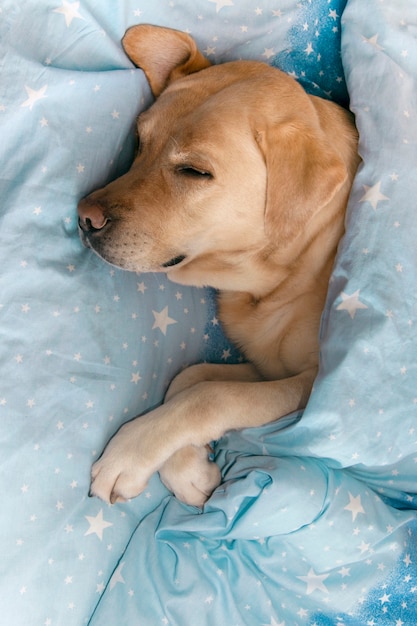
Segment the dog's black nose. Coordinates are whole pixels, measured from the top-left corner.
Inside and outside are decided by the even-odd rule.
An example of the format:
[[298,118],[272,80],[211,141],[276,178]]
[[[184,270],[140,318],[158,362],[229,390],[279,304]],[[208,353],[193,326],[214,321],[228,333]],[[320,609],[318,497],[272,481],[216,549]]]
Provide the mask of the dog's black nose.
[[83,199],[78,203],[79,226],[84,232],[88,232],[96,230],[100,230],[106,225],[109,220],[104,213],[104,207],[98,202],[94,201],[90,201],[87,199]]

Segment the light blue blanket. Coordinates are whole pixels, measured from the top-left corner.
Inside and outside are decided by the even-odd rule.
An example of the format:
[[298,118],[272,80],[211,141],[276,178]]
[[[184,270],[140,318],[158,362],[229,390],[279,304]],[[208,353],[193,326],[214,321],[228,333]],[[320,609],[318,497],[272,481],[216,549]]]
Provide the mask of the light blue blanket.
[[[0,0],[0,367],[0,470],[2,498],[0,522],[0,622],[16,626],[264,626],[327,625],[411,626],[417,623],[417,252],[417,5],[407,0],[175,0],[105,2],[101,0]],[[177,502],[154,475],[145,493],[129,503],[111,507],[87,497],[90,466],[120,424],[160,402],[169,381],[184,365],[203,360],[233,363],[239,355],[223,336],[216,315],[213,292],[169,284],[163,275],[137,275],[110,268],[81,246],[77,232],[76,204],[82,196],[127,170],[134,151],[134,117],[153,102],[146,80],[125,56],[119,42],[126,28],[142,21],[190,31],[212,62],[254,57],[278,66],[295,76],[310,91],[350,106],[356,116],[362,160],[348,207],[346,233],[339,250],[321,326],[321,369],[306,411],[261,428],[230,434],[217,443],[215,454],[225,479],[202,512]]]

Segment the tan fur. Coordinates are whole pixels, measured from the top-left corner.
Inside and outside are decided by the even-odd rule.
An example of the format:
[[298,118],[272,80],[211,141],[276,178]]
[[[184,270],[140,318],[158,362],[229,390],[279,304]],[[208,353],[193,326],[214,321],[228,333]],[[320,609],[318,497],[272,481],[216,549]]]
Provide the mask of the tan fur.
[[132,271],[165,271],[174,282],[199,286],[209,285],[219,289],[219,316],[230,338],[241,348],[250,363],[238,365],[195,365],[176,376],[161,407],[124,425],[107,446],[101,458],[93,465],[91,493],[112,502],[133,497],[142,491],[155,470],[181,500],[201,506],[221,480],[217,466],[208,460],[206,445],[229,430],[265,424],[306,405],[318,367],[318,329],[336,249],[343,230],[345,206],[358,163],[357,134],[350,114],[332,103],[307,95],[291,77],[260,62],[240,61],[212,67],[188,35],[167,29],[143,25],[129,29],[122,43],[133,62],[144,69],[157,100],[153,106],[138,118],[140,150],[129,173],[79,202],[80,227],[84,241],[109,262]]

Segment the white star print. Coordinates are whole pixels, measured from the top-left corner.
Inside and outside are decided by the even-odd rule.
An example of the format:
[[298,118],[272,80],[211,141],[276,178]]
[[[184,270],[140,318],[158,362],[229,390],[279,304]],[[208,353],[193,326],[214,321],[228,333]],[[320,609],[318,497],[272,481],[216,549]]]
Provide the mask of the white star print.
[[377,41],[379,34],[377,34],[369,38],[365,38],[367,37],[362,36],[363,41],[367,43],[376,48],[376,49],[381,51],[385,49],[377,43]]
[[344,567],[342,567],[338,572],[342,577],[343,578],[347,576],[350,576],[350,568]]
[[300,579],[307,583],[307,590],[306,592],[308,596],[316,590],[323,591],[321,592],[329,593],[328,588],[324,585],[324,581],[329,577],[329,574],[318,575],[311,567],[309,571],[306,576],[296,576]]
[[132,376],[131,381],[132,382],[136,384],[141,380],[141,375],[140,377],[139,372],[135,372],[131,374],[133,375]]
[[386,200],[390,198],[381,193],[380,189],[381,185],[381,181],[380,181],[371,187],[364,185],[365,193],[360,200],[360,202],[369,202],[374,210],[376,210],[379,202]]
[[381,601],[381,605],[386,604],[384,603],[390,602],[390,595],[392,594],[388,594],[384,593],[382,597],[378,599]]
[[23,107],[28,107],[31,111],[33,106],[38,100],[48,97],[45,95],[48,85],[45,85],[38,90],[35,90],[28,86],[24,86],[27,93],[28,97],[21,105]]
[[313,51],[312,43],[310,42],[309,42],[306,49],[304,50],[308,56],[313,53],[314,49]]
[[68,28],[71,24],[74,18],[85,19],[79,14],[78,10],[80,6],[80,1],[74,2],[68,2],[67,0],[63,0],[62,6],[58,8],[53,10],[53,12],[63,14],[65,18],[66,24]]
[[361,496],[359,495],[355,497],[349,492],[349,504],[343,508],[345,509],[344,510],[350,511],[352,514],[352,521],[355,521],[358,514],[365,514],[365,512],[362,506],[361,500]]
[[216,11],[217,13],[222,9],[225,7],[230,6],[234,6],[234,4],[233,0],[209,0],[209,2],[216,4]]
[[101,508],[99,512],[95,517],[89,516],[85,516],[90,525],[89,529],[86,531],[85,536],[92,534],[96,534],[101,541],[103,537],[103,531],[107,528],[113,526],[113,524],[104,520],[103,515],[103,511]]
[[349,295],[344,292],[341,293],[342,303],[337,306],[336,311],[347,310],[352,320],[353,318],[354,320],[357,310],[364,309],[368,309],[368,307],[359,300],[360,290],[356,290],[353,294]]
[[104,591],[105,587],[104,583],[100,582],[102,583],[97,584],[96,589],[96,593],[100,593],[100,594]]
[[368,551],[370,546],[370,544],[363,541],[362,541],[360,545],[361,546],[358,546],[359,551],[360,549],[361,555]]
[[117,568],[113,574],[110,581],[110,590],[111,590],[115,587],[117,583],[125,584],[125,580],[123,578],[122,574],[122,570],[125,564],[123,561]]
[[152,311],[153,315],[154,315],[155,321],[152,327],[153,330],[159,328],[164,335],[166,335],[168,325],[177,323],[177,320],[169,317],[168,312],[168,305],[160,312]]
[[261,55],[263,56],[267,59],[271,58],[275,53],[273,48],[265,48],[264,53]]

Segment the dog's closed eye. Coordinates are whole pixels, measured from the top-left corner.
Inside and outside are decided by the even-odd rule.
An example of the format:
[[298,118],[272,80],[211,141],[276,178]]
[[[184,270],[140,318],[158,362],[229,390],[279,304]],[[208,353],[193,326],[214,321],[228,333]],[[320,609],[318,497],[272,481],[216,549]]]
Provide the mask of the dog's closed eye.
[[200,169],[191,165],[181,165],[176,168],[177,172],[186,176],[203,179],[203,178],[208,179],[213,179],[213,174],[206,170]]

